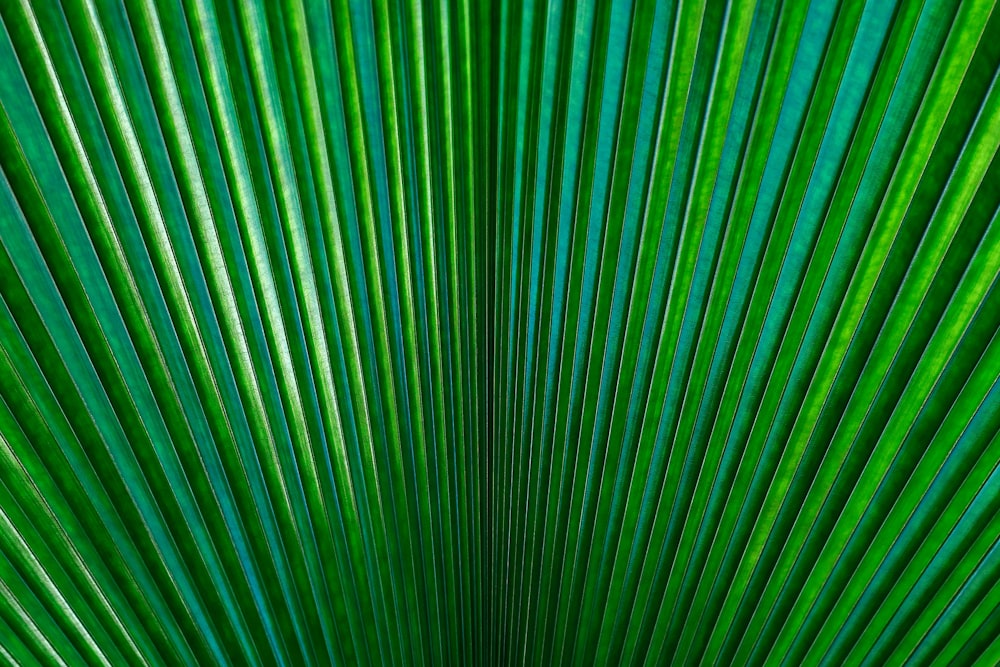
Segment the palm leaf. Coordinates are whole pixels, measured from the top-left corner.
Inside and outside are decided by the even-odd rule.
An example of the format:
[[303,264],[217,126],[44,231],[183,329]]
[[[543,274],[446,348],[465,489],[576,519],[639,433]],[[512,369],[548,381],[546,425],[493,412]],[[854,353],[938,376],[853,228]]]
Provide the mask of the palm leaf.
[[239,0],[8,0],[0,6],[0,660],[13,664],[997,664],[1000,647],[1000,17],[993,0],[679,2],[657,0],[244,2]]

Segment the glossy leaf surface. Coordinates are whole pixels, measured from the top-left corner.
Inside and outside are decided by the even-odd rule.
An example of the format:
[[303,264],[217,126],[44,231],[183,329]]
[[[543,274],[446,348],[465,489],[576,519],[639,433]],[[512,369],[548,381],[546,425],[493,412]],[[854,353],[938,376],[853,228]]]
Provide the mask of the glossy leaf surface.
[[0,3],[0,660],[12,664],[114,665],[309,664],[998,664],[1000,648],[1000,14],[993,0],[734,0],[488,0],[275,0],[8,0]]

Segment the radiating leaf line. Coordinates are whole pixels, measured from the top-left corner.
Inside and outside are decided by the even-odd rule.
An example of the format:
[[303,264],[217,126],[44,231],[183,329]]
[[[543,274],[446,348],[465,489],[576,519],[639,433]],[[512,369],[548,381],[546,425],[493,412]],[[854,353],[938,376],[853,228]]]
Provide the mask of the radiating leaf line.
[[113,0],[0,3],[0,424],[0,662],[15,664],[997,664],[1000,647],[1000,88],[1000,17],[995,1],[585,0],[371,0]]

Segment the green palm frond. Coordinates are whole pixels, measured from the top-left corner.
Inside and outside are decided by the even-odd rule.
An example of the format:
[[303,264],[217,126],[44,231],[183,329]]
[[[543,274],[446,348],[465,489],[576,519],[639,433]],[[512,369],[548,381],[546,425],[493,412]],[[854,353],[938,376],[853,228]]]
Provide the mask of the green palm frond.
[[0,661],[16,665],[407,664],[999,664],[1000,631],[1000,13],[993,0],[683,0],[329,0],[6,0],[0,3]]

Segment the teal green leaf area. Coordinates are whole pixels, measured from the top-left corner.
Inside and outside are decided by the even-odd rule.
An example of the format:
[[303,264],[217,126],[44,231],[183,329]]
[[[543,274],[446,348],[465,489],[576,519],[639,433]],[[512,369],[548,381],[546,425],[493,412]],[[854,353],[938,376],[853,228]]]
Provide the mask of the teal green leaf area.
[[1000,8],[995,0],[0,0],[0,664],[85,666],[568,665],[1000,665]]

